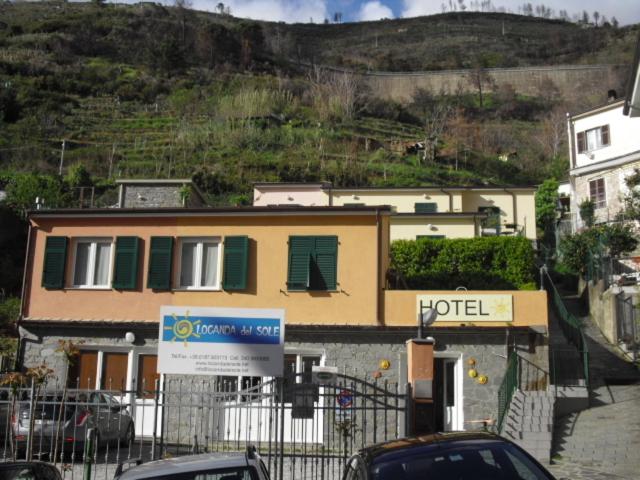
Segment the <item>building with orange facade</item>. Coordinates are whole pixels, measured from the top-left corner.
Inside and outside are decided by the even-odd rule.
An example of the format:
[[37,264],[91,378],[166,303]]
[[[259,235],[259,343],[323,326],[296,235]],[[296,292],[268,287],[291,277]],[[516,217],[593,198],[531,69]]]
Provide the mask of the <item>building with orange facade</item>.
[[[408,379],[407,341],[416,336],[420,304],[437,309],[438,319],[426,332],[435,339],[433,389],[440,394],[435,427],[440,430],[465,430],[477,420],[496,417],[498,391],[510,352],[516,350],[541,367],[547,367],[547,300],[545,291],[424,291],[390,290],[388,284],[391,209],[378,206],[329,206],[307,207],[284,206],[272,207],[40,210],[32,212],[21,319],[20,359],[25,367],[46,363],[60,380],[83,387],[134,391],[158,378],[156,366],[161,306],[283,309],[286,323],[284,371],[308,372],[313,365],[333,366],[361,377],[404,383]],[[78,341],[81,352],[70,369],[56,348],[59,339]],[[483,383],[468,374],[470,364],[483,377]],[[237,386],[252,379],[236,378]]]

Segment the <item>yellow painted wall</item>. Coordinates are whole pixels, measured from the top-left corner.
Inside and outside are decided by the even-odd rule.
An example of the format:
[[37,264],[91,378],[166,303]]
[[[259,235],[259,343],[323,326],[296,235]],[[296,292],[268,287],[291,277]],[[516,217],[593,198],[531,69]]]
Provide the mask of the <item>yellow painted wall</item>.
[[505,293],[513,295],[513,322],[479,322],[475,324],[459,322],[435,322],[432,327],[472,326],[477,327],[499,327],[548,326],[547,303],[547,295],[545,291],[471,291],[467,292],[455,291],[420,291],[398,290],[388,290],[384,292],[385,298],[385,325],[398,327],[417,326],[417,316],[416,311],[417,295],[434,294],[454,294],[458,295],[486,293],[495,294]]
[[[53,319],[132,321],[158,321],[160,305],[183,305],[223,307],[285,308],[288,324],[320,324],[375,325],[377,321],[376,291],[386,270],[379,271],[379,242],[384,241],[384,235],[378,232],[375,214],[352,216],[305,216],[215,217],[99,218],[49,219],[42,217],[33,221],[33,242],[31,258],[33,275],[28,279],[24,317]],[[171,236],[211,236],[246,235],[250,236],[249,285],[246,291],[235,292],[215,291],[185,291],[155,292],[146,288],[150,236]],[[60,290],[47,290],[40,286],[46,235],[77,237],[136,235],[142,239],[142,259],[139,269],[138,291],[64,289]],[[290,235],[338,235],[338,292],[287,292],[288,240]],[[68,254],[68,285],[71,285],[73,249]],[[179,245],[173,249],[175,259]]]
[[[408,240],[415,240],[418,235],[444,235],[448,238],[473,238],[476,234],[476,229],[473,218],[466,217],[458,218],[443,218],[435,217],[431,218],[417,217],[419,218],[394,216],[391,221],[391,240],[407,239]],[[431,224],[431,228],[426,227]]]
[[438,203],[437,212],[447,212],[450,210],[449,199],[449,195],[442,192],[433,192],[431,191],[423,193],[416,192],[388,191],[384,190],[378,191],[363,191],[355,190],[346,192],[342,191],[332,193],[333,205],[338,206],[351,203],[361,203],[372,206],[379,205],[390,205],[394,207],[397,213],[413,213],[415,210],[415,203]]
[[535,193],[532,191],[518,191],[514,192],[516,203],[516,215],[514,218],[514,197],[509,193],[502,191],[469,191],[464,194],[462,198],[462,211],[473,212],[477,211],[480,206],[495,206],[500,208],[501,212],[501,224],[510,223],[516,223],[519,228],[525,226],[525,234],[528,239],[536,239],[535,220]]

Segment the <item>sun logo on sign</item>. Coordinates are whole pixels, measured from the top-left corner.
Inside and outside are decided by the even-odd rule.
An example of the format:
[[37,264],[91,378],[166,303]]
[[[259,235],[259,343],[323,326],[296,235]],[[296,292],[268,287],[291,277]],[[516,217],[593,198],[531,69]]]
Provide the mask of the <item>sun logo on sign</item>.
[[172,314],[174,321],[173,326],[165,326],[164,330],[172,331],[174,336],[171,340],[173,343],[177,340],[184,342],[184,346],[187,347],[187,340],[192,336],[200,339],[200,335],[194,331],[195,326],[201,323],[201,320],[197,320],[193,321],[189,319],[189,311],[187,311],[183,319],[179,320],[176,314]]

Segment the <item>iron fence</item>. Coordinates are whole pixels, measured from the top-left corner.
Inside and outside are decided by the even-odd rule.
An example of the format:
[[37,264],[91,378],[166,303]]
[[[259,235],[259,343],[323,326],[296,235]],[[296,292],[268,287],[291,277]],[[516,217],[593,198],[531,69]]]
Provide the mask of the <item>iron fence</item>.
[[[325,383],[314,383],[308,374],[298,374],[279,379],[263,380],[257,377],[213,377],[209,380],[193,378],[167,379],[148,388],[144,383],[139,391],[123,391],[76,389],[44,383],[0,389],[0,460],[39,459],[59,465],[65,478],[86,478],[87,468],[92,479],[112,479],[118,464],[199,453],[223,454],[244,451],[250,443],[258,449],[274,480],[299,478],[322,479],[339,478],[345,462],[352,453],[368,444],[399,438],[407,432],[410,390],[404,385],[382,381],[369,382],[346,375],[338,375]],[[95,430],[95,448],[84,453],[89,445],[86,439],[90,429]]]
[[512,352],[508,358],[506,371],[498,391],[498,410],[497,431],[501,432],[504,420],[510,406],[512,398],[517,390],[524,391],[546,391],[549,385],[549,373],[520,355],[516,352]]
[[[589,387],[589,350],[583,330],[581,321],[568,311],[563,301],[561,296],[547,271],[543,267],[541,278],[545,288],[549,294],[552,307],[558,319],[561,329],[566,340],[576,348],[577,353],[577,357],[572,357],[580,366],[580,376],[587,388]],[[563,377],[555,376],[554,381],[561,381]],[[572,359],[567,356],[564,361],[569,361]],[[553,365],[558,365],[552,357]],[[562,385],[560,382],[555,385]],[[555,367],[552,371],[556,371]]]

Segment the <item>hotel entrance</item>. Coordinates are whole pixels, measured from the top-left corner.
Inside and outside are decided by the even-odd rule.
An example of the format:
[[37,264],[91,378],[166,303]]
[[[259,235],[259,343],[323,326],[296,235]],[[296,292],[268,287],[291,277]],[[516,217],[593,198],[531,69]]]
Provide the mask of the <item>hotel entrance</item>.
[[462,362],[460,356],[449,356],[443,357],[436,354],[434,360],[434,422],[435,432],[463,430],[462,387]]

